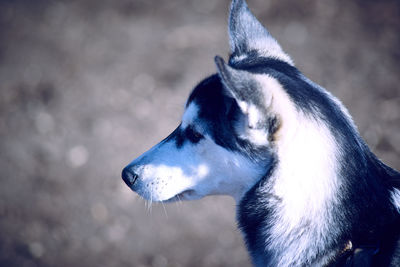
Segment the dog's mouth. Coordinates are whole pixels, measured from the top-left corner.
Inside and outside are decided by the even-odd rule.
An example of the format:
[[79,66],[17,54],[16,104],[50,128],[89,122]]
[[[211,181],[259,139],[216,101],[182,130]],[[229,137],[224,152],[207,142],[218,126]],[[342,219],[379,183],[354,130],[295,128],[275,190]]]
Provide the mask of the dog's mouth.
[[193,200],[201,198],[201,196],[197,194],[195,190],[191,189],[187,189],[189,190],[185,190],[180,193],[179,193],[172,197],[162,202],[167,202],[165,203],[172,202],[186,200]]

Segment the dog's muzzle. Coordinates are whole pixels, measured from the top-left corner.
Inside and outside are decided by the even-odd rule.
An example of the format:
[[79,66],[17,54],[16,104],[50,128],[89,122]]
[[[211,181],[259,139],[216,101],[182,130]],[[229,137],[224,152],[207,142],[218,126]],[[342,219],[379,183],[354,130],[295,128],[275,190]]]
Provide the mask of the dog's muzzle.
[[134,172],[132,170],[130,167],[131,166],[128,166],[124,168],[121,175],[122,177],[122,178],[127,185],[128,187],[132,188],[132,187],[135,183],[137,180],[139,176]]

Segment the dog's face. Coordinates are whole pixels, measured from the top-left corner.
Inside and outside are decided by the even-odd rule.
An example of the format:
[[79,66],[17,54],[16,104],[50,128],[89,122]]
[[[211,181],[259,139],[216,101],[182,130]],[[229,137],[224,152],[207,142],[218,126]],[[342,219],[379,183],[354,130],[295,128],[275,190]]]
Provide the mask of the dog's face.
[[[272,157],[268,149],[268,133],[254,125],[249,125],[249,116],[242,111],[237,102],[224,87],[218,75],[213,75],[199,84],[193,91],[189,98],[180,124],[177,129],[164,140],[135,160],[124,169],[123,174],[124,179],[131,188],[144,198],[153,201],[191,200],[214,194],[226,194],[238,199],[265,174],[267,166]],[[253,118],[254,123],[258,123],[257,118]]]
[[215,58],[218,73],[202,81],[192,92],[188,100],[180,125],[170,136],[132,162],[123,170],[122,177],[130,188],[146,199],[156,201],[190,200],[213,194],[228,194],[238,200],[267,173],[274,160],[274,143],[282,121],[274,103],[278,99],[281,103],[283,98],[271,92],[282,92],[280,83],[271,75],[257,73],[257,61],[268,59],[291,66],[292,62],[264,27],[251,14],[244,1],[233,1],[230,16],[229,31],[232,53],[228,65],[219,57]]

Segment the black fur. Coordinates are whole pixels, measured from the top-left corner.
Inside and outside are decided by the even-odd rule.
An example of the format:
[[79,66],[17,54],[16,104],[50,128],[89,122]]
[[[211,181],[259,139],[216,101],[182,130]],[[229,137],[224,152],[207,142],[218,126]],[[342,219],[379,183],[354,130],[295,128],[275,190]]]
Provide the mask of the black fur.
[[219,76],[215,74],[204,80],[197,85],[190,95],[187,102],[187,106],[194,101],[200,108],[198,116],[201,124],[206,127],[206,132],[210,134],[213,140],[216,144],[229,150],[241,153],[257,161],[266,162],[264,167],[267,167],[271,159],[271,153],[267,147],[256,147],[245,140],[240,138],[235,134],[234,125],[235,121],[239,120],[241,115],[243,116],[235,100],[230,97],[223,85]]
[[[336,163],[339,167],[337,175],[341,181],[337,196],[326,207],[328,223],[332,227],[317,240],[325,242],[310,255],[293,264],[304,266],[317,266],[329,256],[329,266],[400,266],[400,214],[391,200],[391,191],[395,188],[400,189],[400,173],[382,163],[369,149],[359,134],[351,119],[336,100],[322,88],[305,77],[292,63],[269,33],[255,18],[249,10],[244,0],[233,0],[229,20],[229,30],[232,54],[227,66],[219,56],[215,60],[217,65],[218,73],[207,78],[198,84],[191,93],[187,102],[187,107],[192,103],[198,104],[199,110],[197,121],[217,145],[245,156],[265,169],[265,175],[239,200],[237,217],[240,228],[244,234],[246,244],[255,264],[259,266],[275,266],[279,261],[278,257],[286,254],[284,243],[278,252],[271,250],[267,243],[274,217],[282,200],[272,193],[272,178],[281,161],[276,152],[274,137],[282,122],[277,114],[273,114],[265,105],[263,92],[254,78],[254,74],[268,75],[279,82],[297,110],[317,124],[324,124],[331,133],[338,150]],[[235,125],[243,122],[246,115],[239,105],[237,101],[252,102],[265,117],[256,127],[261,127],[268,135],[269,145],[255,145],[237,134]],[[184,129],[180,126],[161,142],[175,141],[177,149],[188,143],[197,144],[206,138],[191,124]],[[297,237],[310,230],[311,222],[305,222],[294,230],[291,237]],[[275,55],[256,50],[263,43],[268,44]],[[353,244],[352,249],[340,252],[349,241]],[[332,251],[339,251],[337,255],[331,255]]]
[[[331,207],[337,215],[337,220],[343,222],[344,226],[340,237],[337,241],[337,245],[343,244],[348,240],[352,240],[354,247],[371,246],[380,251],[370,261],[376,266],[388,266],[389,259],[393,256],[395,246],[398,239],[400,226],[398,212],[391,203],[389,190],[393,187],[399,188],[400,174],[377,159],[364,142],[347,116],[343,113],[338,105],[318,86],[308,80],[294,67],[284,62],[275,59],[259,58],[253,56],[243,61],[232,64],[233,67],[253,73],[268,74],[278,80],[299,110],[311,117],[315,117],[328,125],[334,135],[343,156],[341,160],[341,178],[344,182],[343,194],[337,197],[340,205]],[[269,217],[273,210],[261,209],[259,203],[260,199],[276,198],[265,194],[264,185],[268,182],[268,174],[250,190],[240,204],[238,215],[239,224],[245,235],[250,252],[256,255],[263,255],[265,262],[269,262],[269,256],[265,251],[265,238],[259,231],[261,225],[268,225]]]
[[[341,193],[334,204],[328,207],[330,214],[337,214],[334,219],[332,233],[327,232],[326,236],[331,236],[335,232],[336,240],[319,251],[315,251],[315,262],[331,249],[336,249],[346,243],[346,240],[351,240],[354,246],[364,253],[353,253],[341,263],[348,265],[361,266],[364,258],[364,263],[370,263],[376,266],[395,266],[400,260],[399,212],[390,200],[390,192],[395,188],[399,188],[400,174],[384,164],[373,154],[360,136],[350,118],[344,113],[339,104],[322,88],[304,77],[287,59],[282,51],[268,58],[261,56],[266,51],[258,51],[259,46],[252,47],[252,42],[259,42],[263,39],[274,47],[265,47],[266,50],[279,51],[281,47],[277,43],[250,12],[244,0],[233,0],[230,13],[229,26],[232,54],[229,61],[231,67],[250,73],[261,74],[266,74],[278,80],[298,110],[307,116],[328,126],[340,151],[340,163],[339,175],[342,180]],[[238,213],[239,224],[245,235],[246,242],[256,264],[271,264],[275,255],[269,252],[265,234],[275,209],[273,205],[261,205],[266,202],[271,203],[277,203],[281,201],[269,193],[269,177],[275,168],[270,168],[268,173],[248,192],[239,204]],[[226,75],[224,70],[221,66],[221,61],[216,63],[221,76],[226,80],[237,80]],[[274,159],[274,166],[279,163],[279,159]],[[304,262],[301,264],[311,264],[314,262]],[[249,82],[249,88],[255,87]],[[361,249],[366,247],[371,247],[374,249]],[[224,83],[229,87],[230,81]],[[249,101],[254,101],[250,95]]]
[[176,146],[177,148],[181,148],[185,143],[185,142],[189,142],[193,144],[195,144],[201,141],[204,137],[203,135],[199,133],[190,125],[184,129],[181,128],[180,124],[169,136],[162,141],[163,142],[165,143],[171,141],[175,141]]
[[[344,193],[338,197],[338,204],[330,207],[336,215],[337,225],[343,225],[340,235],[332,247],[340,246],[350,239],[355,247],[371,246],[379,253],[374,253],[368,260],[376,266],[386,266],[392,257],[396,261],[394,257],[396,243],[399,236],[399,232],[396,226],[399,221],[399,214],[390,201],[390,188],[395,187],[399,188],[400,174],[378,160],[361,138],[351,120],[346,116],[338,105],[322,88],[305,78],[298,69],[281,60],[260,57],[254,52],[249,54],[245,60],[237,62],[231,60],[230,64],[233,68],[255,74],[267,74],[277,79],[298,109],[310,117],[324,122],[330,128],[341,151],[341,178],[345,182],[341,189]],[[276,196],[265,194],[264,186],[278,161],[267,147],[255,147],[244,140],[239,139],[234,133],[233,123],[241,113],[237,104],[227,93],[218,75],[213,75],[202,82],[194,89],[189,98],[187,105],[194,101],[201,107],[199,117],[207,126],[207,132],[211,133],[214,141],[219,145],[232,151],[240,152],[261,162],[266,161],[266,175],[245,196],[239,204],[238,217],[239,224],[245,235],[246,242],[250,252],[253,256],[262,255],[265,262],[269,262],[270,255],[265,249],[265,237],[260,231],[262,225],[266,225],[273,210],[261,209],[259,203],[260,199],[267,200]],[[255,84],[250,84],[247,88],[238,89],[248,101],[258,104]],[[266,116],[267,120],[266,129],[273,135],[279,124],[276,118]],[[360,259],[366,260],[366,256],[355,256],[351,254],[343,260],[343,264],[361,264]],[[230,76],[226,79],[235,79]]]
[[[338,204],[331,207],[332,211],[337,215],[336,219],[339,225],[346,224],[333,247],[342,245],[348,240],[352,240],[355,247],[374,246],[379,249],[379,253],[373,257],[372,262],[379,261],[379,265],[389,257],[379,260],[382,254],[389,255],[395,244],[392,235],[385,234],[386,226],[394,225],[398,217],[398,213],[390,202],[389,187],[399,183],[399,174],[379,161],[370,151],[356,130],[350,119],[342,112],[340,107],[317,85],[309,81],[294,67],[282,61],[275,59],[257,57],[255,52],[245,60],[231,64],[234,68],[252,73],[267,74],[277,79],[295,104],[297,108],[309,116],[322,121],[328,125],[334,135],[342,154],[341,163],[341,176],[344,182],[343,190],[344,194],[338,197]],[[194,89],[189,98],[187,106],[194,101],[200,107],[199,118],[206,127],[216,144],[232,151],[240,152],[261,162],[265,161],[266,173],[264,178],[249,191],[240,203],[238,217],[239,224],[244,233],[251,254],[263,254],[264,259],[267,263],[269,256],[265,249],[265,237],[260,233],[261,225],[268,224],[269,217],[273,210],[261,209],[258,203],[261,199],[267,200],[276,196],[265,194],[264,186],[278,161],[267,147],[255,147],[244,140],[239,139],[235,134],[233,123],[242,115],[237,104],[227,93],[218,75],[213,75],[202,82]],[[272,137],[279,124],[275,117],[268,117],[266,126]],[[176,138],[178,147],[189,137],[178,133]],[[241,92],[251,100],[254,95],[249,93],[245,94],[245,90]],[[250,85],[253,91],[258,89]]]

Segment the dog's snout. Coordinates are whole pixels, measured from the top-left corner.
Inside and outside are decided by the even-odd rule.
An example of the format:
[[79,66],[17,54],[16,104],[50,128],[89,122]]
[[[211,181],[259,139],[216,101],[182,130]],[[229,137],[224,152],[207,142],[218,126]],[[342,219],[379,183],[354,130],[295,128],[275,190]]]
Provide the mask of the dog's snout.
[[137,174],[131,170],[132,169],[128,166],[124,168],[121,175],[125,183],[130,187],[132,187],[138,178],[138,174]]

